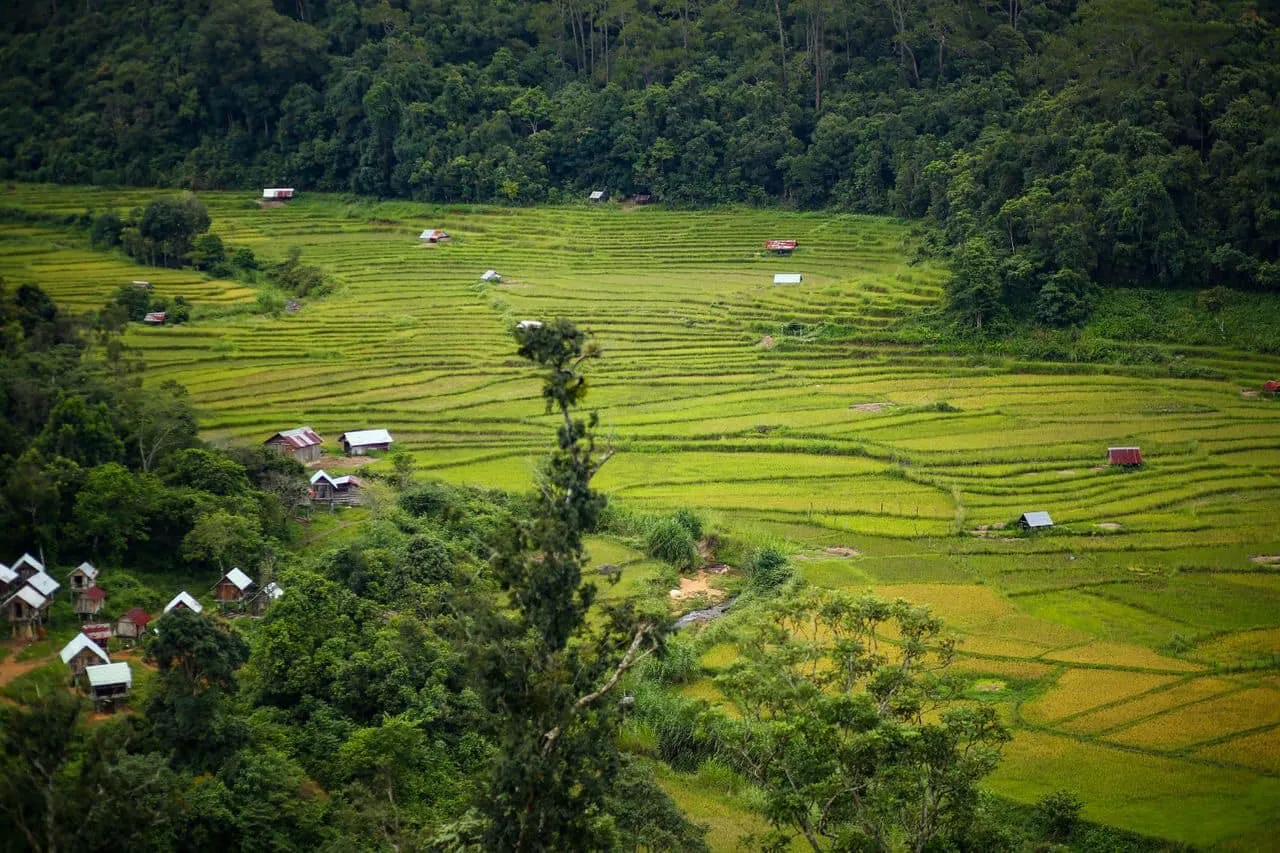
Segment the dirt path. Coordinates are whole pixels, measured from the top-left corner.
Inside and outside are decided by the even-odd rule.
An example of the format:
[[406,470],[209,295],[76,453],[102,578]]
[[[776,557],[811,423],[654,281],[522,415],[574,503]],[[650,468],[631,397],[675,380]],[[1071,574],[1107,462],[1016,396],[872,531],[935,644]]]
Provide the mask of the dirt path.
[[0,662],[0,687],[4,686],[15,679],[47,662],[47,660],[37,659],[25,661],[18,661],[17,657],[25,647],[22,643],[14,641],[7,641],[0,645],[9,650],[9,654]]

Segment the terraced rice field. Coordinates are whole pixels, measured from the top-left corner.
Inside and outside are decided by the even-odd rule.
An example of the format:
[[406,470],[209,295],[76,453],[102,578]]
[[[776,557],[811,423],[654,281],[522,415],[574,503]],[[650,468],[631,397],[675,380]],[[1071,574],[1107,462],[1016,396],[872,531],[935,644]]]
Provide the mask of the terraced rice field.
[[[340,292],[287,317],[209,316],[210,309],[253,300],[240,284],[141,268],[89,250],[76,235],[29,225],[0,225],[0,276],[38,282],[69,306],[96,306],[121,282],[148,277],[163,294],[185,293],[197,306],[197,321],[183,328],[135,329],[128,338],[145,355],[153,381],[176,378],[190,387],[209,439],[258,442],[277,429],[308,423],[331,439],[347,429],[386,426],[428,472],[451,481],[522,488],[551,437],[535,381],[515,357],[510,331],[516,320],[566,316],[591,330],[606,348],[589,396],[617,453],[597,482],[617,498],[648,509],[688,506],[709,510],[722,527],[764,529],[795,544],[800,569],[815,583],[880,591],[934,604],[962,639],[960,669],[977,681],[1018,683],[1002,701],[1018,732],[992,788],[1029,801],[1059,786],[1077,789],[1091,818],[1191,843],[1254,849],[1280,831],[1280,692],[1274,679],[1280,650],[1280,559],[1280,459],[1280,403],[1240,392],[1280,373],[1280,360],[1235,350],[1187,351],[1182,363],[1212,368],[1226,379],[1177,379],[1157,369],[1035,364],[957,356],[903,341],[894,324],[937,305],[945,272],[929,262],[911,263],[913,240],[904,224],[868,217],[747,211],[672,212],[646,208],[458,209],[305,197],[283,208],[259,211],[251,194],[203,194],[223,240],[276,260],[293,244],[341,280]],[[153,193],[21,186],[5,190],[2,205],[61,212],[134,206]],[[1104,468],[1105,447],[1140,444],[1149,464],[1133,473]],[[601,540],[592,546],[600,561],[627,564],[637,582],[662,570]],[[1009,525],[1026,510],[1049,510],[1058,527],[1035,537],[1016,536]],[[801,250],[788,259],[763,254],[768,237],[796,237]],[[415,235],[432,225],[455,235],[448,245],[420,246]],[[799,286],[773,286],[774,272],[802,272]],[[501,285],[480,285],[479,275],[493,267],[506,276]],[[824,322],[843,328],[839,341],[814,332]],[[857,557],[831,557],[823,547],[856,548]]]

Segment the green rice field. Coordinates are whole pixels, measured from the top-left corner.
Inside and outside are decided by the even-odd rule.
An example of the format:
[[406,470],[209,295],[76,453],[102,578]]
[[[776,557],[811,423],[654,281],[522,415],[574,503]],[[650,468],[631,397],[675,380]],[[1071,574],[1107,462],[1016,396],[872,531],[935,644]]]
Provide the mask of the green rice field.
[[[511,328],[522,319],[571,318],[603,343],[605,358],[591,365],[589,404],[600,411],[603,436],[617,451],[596,482],[616,498],[641,509],[697,508],[726,530],[757,530],[790,542],[800,570],[813,582],[932,603],[961,639],[958,668],[977,683],[1021,685],[983,694],[1001,705],[1016,735],[990,788],[1028,803],[1060,786],[1078,791],[1089,819],[1193,844],[1242,850],[1267,849],[1280,834],[1280,402],[1247,392],[1280,373],[1280,358],[1231,349],[1165,350],[1175,363],[1201,369],[1028,362],[945,353],[895,332],[905,319],[922,328],[941,297],[945,269],[917,257],[909,226],[884,218],[739,209],[687,212],[614,206],[514,209],[361,202],[307,195],[280,209],[259,210],[253,193],[204,193],[217,235],[273,261],[295,245],[339,280],[338,292],[279,318],[254,314],[252,288],[186,271],[153,270],[88,248],[80,234],[28,223],[0,224],[0,277],[37,282],[68,308],[96,308],[120,284],[146,277],[163,296],[186,295],[196,306],[194,322],[182,327],[132,329],[127,338],[149,363],[149,381],[177,379],[191,389],[207,439],[254,443],[281,429],[309,423],[330,441],[350,429],[386,427],[428,474],[453,482],[522,489],[553,435],[536,379],[515,355]],[[0,206],[52,213],[131,208],[156,192],[18,185],[5,189]],[[1106,467],[1107,445],[1141,445],[1147,465],[1131,472]],[[1056,528],[1030,536],[1016,533],[1015,518],[1032,509],[1050,511]],[[596,545],[606,560],[655,574],[641,556]],[[800,251],[785,259],[762,252],[771,237],[799,239]],[[417,234],[441,226],[454,236],[448,244],[420,246]],[[801,272],[801,285],[773,286],[776,272]],[[501,285],[479,282],[490,267],[505,276]]]

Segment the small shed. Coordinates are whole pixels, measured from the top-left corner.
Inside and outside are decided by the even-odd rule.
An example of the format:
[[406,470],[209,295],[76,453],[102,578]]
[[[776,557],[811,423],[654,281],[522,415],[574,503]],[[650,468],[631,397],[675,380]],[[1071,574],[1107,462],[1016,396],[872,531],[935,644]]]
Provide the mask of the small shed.
[[1023,513],[1020,517],[1018,523],[1024,530],[1037,530],[1050,528],[1054,524],[1048,511],[1034,511]]
[[367,429],[346,432],[339,437],[339,441],[347,455],[365,455],[371,452],[388,450],[394,440],[386,429]]
[[132,686],[132,675],[127,661],[89,666],[85,671],[91,698],[98,707],[109,706],[126,698]]
[[20,582],[21,578],[19,574],[12,568],[0,562],[0,593],[9,593],[11,587]]
[[327,503],[331,505],[354,505],[362,502],[361,488],[362,484],[356,477],[349,475],[336,477],[329,475],[324,469],[314,473],[310,479],[311,491],[311,496],[314,501]]
[[780,255],[787,255],[794,251],[798,246],[798,241],[791,239],[785,240],[773,239],[765,241],[765,249]]
[[632,203],[639,206],[652,204],[655,200],[653,195],[649,193],[635,193],[631,199]]
[[502,276],[496,271],[490,268],[481,275],[481,280],[487,282],[502,282]]
[[541,328],[544,324],[540,321],[536,320],[523,320],[517,323],[516,328],[518,330],[528,330]]
[[292,199],[296,191],[292,188],[277,188],[264,188],[262,194],[262,199],[272,201],[286,201]]
[[88,616],[99,614],[106,596],[105,590],[98,586],[93,586],[78,593],[74,600],[74,608],[77,614]]
[[73,683],[77,683],[84,674],[86,669],[91,666],[111,663],[110,659],[107,653],[93,640],[81,632],[67,644],[63,648],[60,653],[60,660],[70,668]]
[[76,593],[96,586],[96,582],[99,572],[93,565],[85,561],[68,574],[69,587],[74,597]]
[[1273,395],[1280,395],[1280,380],[1270,380],[1263,383],[1261,390],[1266,393]]
[[450,240],[450,235],[442,229],[436,228],[428,228],[421,233],[419,239],[432,244]]
[[34,626],[40,623],[50,601],[29,585],[24,585],[0,604],[0,612],[4,613],[11,625],[13,636],[30,637],[34,635]]
[[252,613],[259,616],[263,614],[272,602],[280,598],[284,593],[283,589],[274,581],[269,583],[251,600],[250,605]]
[[144,324],[153,325],[164,325],[166,321],[167,316],[166,312],[147,312],[143,319]]
[[141,607],[134,607],[119,617],[115,625],[115,634],[120,637],[133,640],[143,635],[146,626],[152,619],[151,615]]
[[31,575],[26,579],[26,583],[35,589],[42,595],[47,598],[51,597],[60,587],[59,582],[41,570]]
[[589,195],[589,200],[594,203],[602,202],[608,200],[608,193],[604,190],[594,190]]
[[803,280],[803,275],[796,273],[779,273],[774,275],[773,283],[786,285],[793,284],[800,284]]
[[28,553],[25,553],[12,564],[11,569],[16,572],[23,581],[35,574],[44,572],[44,564]]
[[202,612],[203,607],[197,600],[184,590],[179,593],[164,607],[163,612],[166,614],[177,608],[184,608],[196,613]]
[[142,280],[133,280],[131,283],[134,287],[145,290],[152,290],[152,285],[150,281]]
[[1107,451],[1109,464],[1122,466],[1135,467],[1143,465],[1143,460],[1140,448],[1136,446],[1128,446],[1124,447],[1109,447]]
[[215,588],[214,593],[215,600],[222,604],[234,603],[242,600],[255,583],[242,571],[237,566],[225,573]]
[[264,444],[277,450],[281,455],[290,456],[303,463],[314,461],[321,457],[323,440],[310,426],[301,426],[293,429],[277,432],[265,441]]

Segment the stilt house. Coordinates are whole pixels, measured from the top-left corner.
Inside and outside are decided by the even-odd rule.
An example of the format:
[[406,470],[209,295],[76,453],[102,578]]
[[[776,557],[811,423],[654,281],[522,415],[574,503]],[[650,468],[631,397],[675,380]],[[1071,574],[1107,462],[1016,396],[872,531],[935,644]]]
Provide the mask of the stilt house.
[[221,579],[214,590],[215,600],[224,605],[242,601],[254,585],[253,581],[242,571],[238,568],[231,568]]
[[78,684],[88,667],[98,665],[111,663],[109,656],[96,642],[81,632],[67,644],[60,652],[60,658],[71,670],[73,684]]
[[90,616],[97,615],[100,611],[106,596],[106,591],[102,587],[94,586],[77,594],[73,605],[76,613],[82,616]]
[[89,687],[89,695],[98,709],[110,707],[126,698],[132,687],[132,674],[127,662],[119,662],[88,667],[85,672]]

